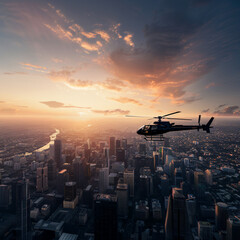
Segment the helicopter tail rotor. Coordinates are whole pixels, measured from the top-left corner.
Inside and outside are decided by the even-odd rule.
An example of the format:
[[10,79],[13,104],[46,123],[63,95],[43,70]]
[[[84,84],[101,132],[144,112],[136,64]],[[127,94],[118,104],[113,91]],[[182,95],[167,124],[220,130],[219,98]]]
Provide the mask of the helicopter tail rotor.
[[211,125],[214,119],[214,117],[211,117],[207,124],[205,125],[203,125],[203,130],[204,130],[208,133],[210,133],[210,128],[212,128]]

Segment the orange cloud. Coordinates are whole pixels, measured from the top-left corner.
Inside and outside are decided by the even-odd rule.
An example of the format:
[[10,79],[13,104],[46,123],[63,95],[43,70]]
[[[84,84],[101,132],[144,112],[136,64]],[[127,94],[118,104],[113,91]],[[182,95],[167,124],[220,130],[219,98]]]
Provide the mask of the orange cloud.
[[70,105],[65,105],[64,103],[55,101],[44,101],[40,102],[40,103],[44,104],[49,107],[52,108],[71,108],[86,109],[90,109],[90,107],[82,107]]
[[95,38],[96,36],[96,34],[91,32],[87,32],[81,31],[81,34],[87,38]]
[[34,65],[30,63],[19,63],[23,66],[28,67],[35,69],[47,70],[47,68],[42,66],[36,65]]
[[134,99],[125,97],[121,97],[119,98],[111,98],[112,100],[122,103],[126,104],[124,103],[131,103],[141,106],[143,105],[138,101]]
[[94,44],[92,44],[87,42],[83,42],[81,43],[81,47],[89,51],[98,51],[102,46],[101,42],[98,41]]
[[99,35],[100,35],[101,38],[107,42],[111,41],[110,40],[110,37],[108,33],[102,30],[96,30],[95,33]]
[[70,69],[64,69],[57,71],[53,70],[48,73],[49,78],[53,81],[62,82],[66,84],[67,86],[75,88],[97,87],[101,87],[106,89],[118,91],[121,91],[122,87],[126,87],[126,84],[122,81],[117,79],[111,78],[109,78],[102,82],[100,81],[94,82],[90,81],[86,81],[79,79],[75,79],[73,76],[74,73],[76,73],[76,70]]
[[127,34],[124,38],[124,42],[125,40],[126,44],[132,47],[134,47],[134,44],[132,40],[133,35],[132,34]]
[[113,110],[92,110],[93,113],[108,115],[125,115],[130,113],[130,112],[129,110],[115,109]]
[[114,24],[111,28],[111,31],[116,34],[119,39],[122,38],[121,34],[119,33],[119,29],[121,25],[119,22],[118,24]]

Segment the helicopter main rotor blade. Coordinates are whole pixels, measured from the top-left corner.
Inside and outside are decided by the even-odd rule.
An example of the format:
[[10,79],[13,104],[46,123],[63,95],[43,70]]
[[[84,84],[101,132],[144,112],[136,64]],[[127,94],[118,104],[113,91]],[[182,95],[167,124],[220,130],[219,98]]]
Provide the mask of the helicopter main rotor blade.
[[161,116],[164,118],[167,116],[179,113],[182,111],[177,111],[172,113],[171,113]]
[[169,119],[182,120],[193,120],[191,119],[178,118],[166,118],[164,119]]

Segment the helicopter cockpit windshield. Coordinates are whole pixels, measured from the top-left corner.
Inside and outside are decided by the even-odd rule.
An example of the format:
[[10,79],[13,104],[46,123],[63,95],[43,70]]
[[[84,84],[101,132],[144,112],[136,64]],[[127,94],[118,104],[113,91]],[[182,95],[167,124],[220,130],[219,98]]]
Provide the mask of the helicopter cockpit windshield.
[[144,125],[142,126],[137,130],[141,130],[146,131],[150,130],[150,125]]
[[143,125],[143,130],[146,131],[150,130],[150,125],[145,125],[144,127]]

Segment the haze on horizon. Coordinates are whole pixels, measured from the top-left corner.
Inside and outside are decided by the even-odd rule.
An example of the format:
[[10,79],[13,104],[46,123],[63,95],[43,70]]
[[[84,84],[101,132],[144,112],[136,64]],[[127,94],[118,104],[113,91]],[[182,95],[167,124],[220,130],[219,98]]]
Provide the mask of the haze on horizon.
[[[240,114],[240,83],[239,79],[240,73],[240,2],[232,0],[188,0],[178,1],[174,0],[148,1],[91,1],[72,1],[54,0],[50,1],[10,0],[0,2],[0,56],[0,117],[3,119],[15,117],[64,118],[87,121],[112,117],[106,122],[120,121],[125,114],[156,116],[178,110],[182,111],[181,116],[188,117],[197,117],[201,112],[205,117],[214,116],[219,118],[230,117],[238,118]],[[140,123],[141,120],[130,120]]]

